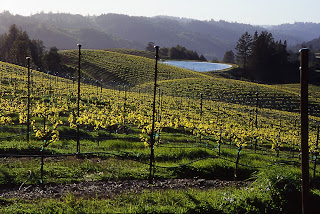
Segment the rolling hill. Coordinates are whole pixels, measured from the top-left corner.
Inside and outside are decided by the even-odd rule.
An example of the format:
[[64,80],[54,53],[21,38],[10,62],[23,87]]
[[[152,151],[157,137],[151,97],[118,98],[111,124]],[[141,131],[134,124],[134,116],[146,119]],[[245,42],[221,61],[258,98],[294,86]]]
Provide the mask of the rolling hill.
[[[101,81],[103,85],[123,84],[133,86],[153,81],[154,77],[154,67],[155,65],[154,60],[138,55],[144,55],[149,53],[139,51],[129,50],[125,51],[124,49],[110,51],[104,50],[97,50],[85,49],[81,51],[82,59],[82,71],[87,77]],[[171,79],[194,78],[202,78],[207,75],[192,71],[163,64],[160,63],[158,67],[159,71],[159,80]],[[78,50],[68,50],[64,51],[60,51],[63,57],[64,64],[72,68],[76,67],[78,62]]]
[[[224,78],[214,75],[209,72],[200,73],[159,63],[159,69],[158,84],[165,94],[176,97],[186,97],[198,99],[201,92],[205,99],[222,101],[223,102],[256,106],[256,93],[258,92],[260,107],[272,109],[284,110],[292,112],[298,112],[300,99],[298,88],[298,84],[268,85],[249,82]],[[142,89],[151,93],[153,89],[154,71],[155,60],[144,56],[149,52],[122,49],[110,50],[91,50],[82,50],[82,72],[89,78],[100,81],[105,87],[113,87],[116,85],[125,85],[130,87],[134,90]],[[310,86],[310,115],[319,115],[320,111],[319,86]],[[63,60],[66,65],[73,68],[77,66],[78,54],[78,50],[59,51],[63,56]]]
[[147,17],[140,17],[117,14],[103,14],[99,16],[87,16],[59,13],[41,13],[28,16],[13,15],[8,12],[0,13],[0,34],[7,32],[10,25],[15,24],[20,27],[28,33],[32,39],[41,39],[46,47],[56,46],[59,50],[74,49],[77,43],[82,43],[84,48],[93,49],[122,48],[138,49],[144,50],[148,42],[154,42],[161,47],[170,47],[180,45],[204,55],[209,60],[216,58],[221,59],[226,51],[234,49],[236,43],[239,37],[246,31],[252,34],[256,31],[260,31],[267,30],[274,35],[275,40],[286,40],[289,46],[308,41],[319,37],[320,33],[319,28],[319,24],[309,23],[298,23],[275,26],[265,28],[260,26],[255,26],[235,22],[217,21],[213,20],[205,21],[165,16]]

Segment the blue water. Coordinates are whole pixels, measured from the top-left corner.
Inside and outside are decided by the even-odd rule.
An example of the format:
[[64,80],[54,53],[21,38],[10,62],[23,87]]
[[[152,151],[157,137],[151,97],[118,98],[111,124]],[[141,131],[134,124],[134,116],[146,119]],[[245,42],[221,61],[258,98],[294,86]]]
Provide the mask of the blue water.
[[233,66],[225,64],[217,63],[202,62],[184,61],[165,61],[163,63],[179,67],[195,71],[202,72],[214,71],[223,70],[231,67]]

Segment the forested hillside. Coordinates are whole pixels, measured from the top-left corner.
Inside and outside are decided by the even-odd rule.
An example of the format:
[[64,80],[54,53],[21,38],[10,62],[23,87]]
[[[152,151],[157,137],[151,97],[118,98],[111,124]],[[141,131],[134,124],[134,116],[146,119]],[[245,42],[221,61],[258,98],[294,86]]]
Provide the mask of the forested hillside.
[[[137,17],[115,14],[105,14],[98,16],[87,16],[68,14],[41,13],[25,17],[26,16],[13,15],[8,12],[4,12],[0,14],[0,34],[6,32],[10,25],[15,24],[23,30],[27,31],[31,38],[42,40],[46,47],[56,46],[59,50],[68,49],[73,49],[77,43],[81,43],[86,48],[100,49],[115,48],[145,49],[148,42],[153,42],[162,47],[169,47],[180,45],[203,55],[209,60],[215,58],[222,59],[225,52],[234,48],[237,40],[246,30],[252,35],[255,31],[261,32],[266,28],[245,24],[215,20],[205,21],[164,16],[150,17]],[[276,40],[287,40],[289,46],[308,41],[314,38],[318,38],[320,34],[318,24],[308,23],[297,23],[277,26],[268,29],[274,36]],[[296,33],[299,28],[303,33]],[[307,30],[311,28],[314,30]]]

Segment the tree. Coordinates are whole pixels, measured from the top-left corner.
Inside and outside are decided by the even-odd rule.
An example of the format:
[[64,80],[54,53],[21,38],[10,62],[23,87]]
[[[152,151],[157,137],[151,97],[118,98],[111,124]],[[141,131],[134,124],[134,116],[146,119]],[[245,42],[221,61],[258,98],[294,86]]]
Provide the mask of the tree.
[[165,47],[161,47],[163,48],[160,48],[159,53],[160,57],[163,58],[168,58],[168,56],[169,48]]
[[252,40],[247,32],[241,36],[237,44],[236,51],[237,49],[237,62],[245,68],[248,68],[245,75],[249,75],[249,78],[261,81],[274,83],[284,81],[288,81],[293,76],[289,74],[293,69],[293,65],[289,62],[288,58],[289,54],[286,49],[287,47],[287,41],[275,41],[272,34],[266,31],[262,31],[261,33],[255,32]]
[[148,42],[146,49],[146,51],[149,51],[154,52],[154,51],[155,47],[154,49],[155,43],[153,42]]
[[[195,51],[189,50],[184,47],[185,46],[178,45],[175,47],[171,47],[168,52],[168,57],[171,59],[191,60],[200,60],[200,58],[197,52]],[[202,60],[206,60],[203,55]]]
[[0,50],[1,52],[1,58],[5,61],[13,63],[19,63],[19,55],[18,57],[19,52],[19,48],[24,48],[24,50],[21,50],[25,52],[27,49],[26,47],[22,47],[24,46],[24,42],[23,41],[19,41],[21,38],[23,33],[21,29],[18,29],[16,25],[14,24],[9,27],[9,32],[8,34],[6,33],[2,35],[1,40]]
[[0,42],[0,56],[2,60],[7,62],[19,64],[21,65],[25,63],[26,56],[31,56],[33,64],[39,67],[42,67],[42,61],[43,55],[45,48],[42,41],[38,40],[30,40],[29,36],[26,31],[23,31],[14,24],[9,27],[9,32],[2,35]]
[[238,41],[235,49],[237,50],[236,59],[237,63],[245,69],[246,69],[247,61],[249,57],[251,54],[252,43],[252,39],[251,35],[247,32],[245,32],[239,39]]
[[50,50],[46,52],[45,50],[46,48],[41,40],[30,40],[29,36],[26,31],[23,31],[14,24],[9,27],[9,32],[2,35],[0,35],[0,59],[7,62],[21,65],[25,64],[26,60],[26,56],[30,56],[32,59],[32,64],[40,68],[45,68],[52,71],[64,73],[69,72],[68,68],[61,66],[61,56],[58,52],[58,49],[55,47],[50,48]]
[[268,66],[274,63],[272,58],[275,53],[275,48],[276,44],[272,35],[273,34],[266,32],[268,31],[262,31],[259,36],[257,32],[255,32],[254,38],[252,44],[252,48],[251,52],[250,61],[251,67],[255,69]]
[[228,52],[227,50],[223,58],[222,62],[227,63],[229,63],[234,64],[235,62],[235,56],[232,50],[229,50]]
[[54,47],[51,47],[49,51],[48,51],[44,57],[44,61],[46,66],[46,70],[47,68],[48,70],[58,72],[61,67],[61,55],[57,52],[59,51],[58,48]]
[[39,40],[32,40],[30,46],[31,57],[34,64],[38,66],[39,68],[43,68],[43,59],[45,51],[45,47],[43,43],[43,41]]
[[210,61],[213,63],[220,63],[219,59],[216,57],[212,57],[214,58]]
[[200,55],[199,59],[200,61],[204,61],[204,62],[208,60],[202,55]]
[[182,59],[181,54],[178,48],[177,47],[180,47],[178,46],[176,47],[172,47],[169,49],[168,54],[169,58],[172,59]]

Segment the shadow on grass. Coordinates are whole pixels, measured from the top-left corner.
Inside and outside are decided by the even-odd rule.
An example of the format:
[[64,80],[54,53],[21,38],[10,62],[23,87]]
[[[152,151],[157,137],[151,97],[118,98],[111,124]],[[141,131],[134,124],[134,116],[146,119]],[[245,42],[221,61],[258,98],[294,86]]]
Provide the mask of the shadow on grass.
[[[209,179],[230,180],[234,180],[234,169],[235,168],[226,166],[224,167],[215,165],[215,166],[208,167],[202,168],[198,168],[191,166],[183,166],[176,168],[171,168],[169,169],[173,175],[179,178],[192,178],[196,177],[205,179]],[[247,169],[243,168],[239,168],[237,174],[237,180],[245,180],[251,178],[251,177],[254,172],[254,170]]]

